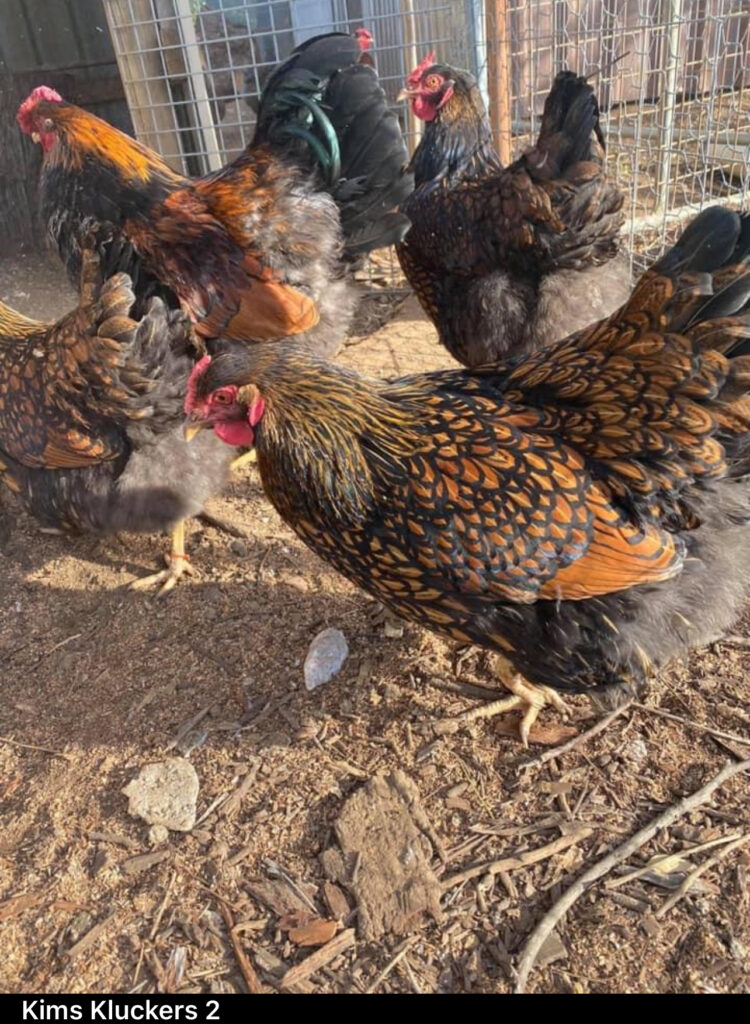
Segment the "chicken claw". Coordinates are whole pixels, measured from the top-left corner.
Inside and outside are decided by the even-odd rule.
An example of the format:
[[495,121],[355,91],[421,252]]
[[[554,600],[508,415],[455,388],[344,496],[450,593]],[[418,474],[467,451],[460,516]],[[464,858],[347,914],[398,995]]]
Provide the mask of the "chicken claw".
[[190,562],[189,557],[185,551],[185,539],[184,522],[182,522],[174,529],[172,537],[172,550],[165,558],[167,565],[166,569],[130,583],[130,588],[134,590],[144,590],[159,587],[159,597],[165,596],[173,590],[182,576],[197,576],[197,572]]
[[548,703],[567,716],[568,708],[557,692],[546,686],[529,683],[518,673],[509,679],[501,678],[502,684],[513,696],[496,700],[466,711],[454,717],[442,720],[433,724],[433,730],[436,735],[446,735],[454,733],[470,722],[492,717],[517,708],[525,709],[519,727],[520,737],[525,747],[528,747],[531,729],[542,708]]

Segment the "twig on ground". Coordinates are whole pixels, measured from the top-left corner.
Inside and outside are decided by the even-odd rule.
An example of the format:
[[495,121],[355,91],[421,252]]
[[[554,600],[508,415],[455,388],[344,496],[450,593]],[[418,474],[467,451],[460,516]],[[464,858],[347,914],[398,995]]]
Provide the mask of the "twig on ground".
[[237,962],[250,994],[259,994],[263,992],[262,986],[257,974],[249,958],[243,948],[237,933],[233,916],[229,907],[224,901],[220,899],[219,908],[225,923],[227,933],[233,948]]
[[712,779],[698,790],[669,808],[582,874],[553,905],[532,932],[523,949],[518,965],[516,993],[524,993],[530,972],[546,939],[571,907],[591,884],[610,872],[616,865],[623,862],[661,830],[668,827],[687,813],[707,802],[717,788],[734,776],[750,769],[750,758],[741,762],[728,764]]
[[223,793],[218,796],[209,806],[206,810],[195,822],[193,826],[193,829],[197,828],[211,816],[213,812],[227,801],[232,793]]
[[70,962],[96,942],[100,935],[116,914],[116,911],[112,911],[108,916],[98,923],[93,926],[85,935],[66,951],[65,956]]
[[688,893],[697,879],[731,852],[750,841],[750,834],[739,837],[727,845],[716,854],[696,867],[686,877],[680,886],[656,911],[654,916],[658,919],[662,918]]
[[208,526],[237,538],[247,540],[251,539],[251,534],[239,526],[225,519],[204,511],[195,517],[204,525]]
[[394,955],[388,963],[382,970],[370,986],[366,990],[366,994],[371,994],[375,992],[399,962],[400,962],[416,939],[416,936],[408,936],[398,947]]
[[518,767],[524,769],[536,766],[540,766],[555,758],[564,754],[588,741],[596,735],[608,728],[611,723],[629,709],[634,706],[631,700],[597,722],[594,726],[565,743],[550,749],[537,757],[521,763]]
[[173,870],[163,898],[155,916],[153,925],[148,940],[152,943],[156,935],[169,899],[178,872]]
[[717,738],[739,743],[745,745],[750,745],[750,738],[733,733],[723,732],[660,709],[634,702],[632,706],[639,710],[665,718],[683,725],[709,734]]
[[610,890],[618,888],[641,877],[645,874],[658,868],[663,861],[676,857],[686,859],[697,853],[706,851],[712,848],[730,843],[740,837],[736,834],[731,834],[696,846],[681,850],[674,854],[666,854],[660,857],[656,861],[652,860],[647,864],[640,868],[635,869],[605,883],[605,888]]
[[184,737],[219,703],[219,699],[217,698],[194,715],[180,726],[175,736],[166,746],[165,750],[169,751],[177,747]]
[[287,989],[307,980],[310,976],[332,961],[355,944],[355,930],[350,928],[343,931],[333,938],[324,946],[315,951],[300,963],[289,969],[281,979],[281,989]]
[[464,882],[476,877],[499,874],[536,864],[562,851],[586,838],[593,832],[593,828],[583,827],[567,835],[564,835],[550,843],[518,855],[482,863],[450,876],[441,883],[441,890],[445,892]]
[[14,740],[8,737],[0,737],[0,743],[2,743],[20,748],[43,752],[53,756],[59,757],[69,761],[72,760],[72,755],[59,751],[54,750],[43,746],[28,744]]

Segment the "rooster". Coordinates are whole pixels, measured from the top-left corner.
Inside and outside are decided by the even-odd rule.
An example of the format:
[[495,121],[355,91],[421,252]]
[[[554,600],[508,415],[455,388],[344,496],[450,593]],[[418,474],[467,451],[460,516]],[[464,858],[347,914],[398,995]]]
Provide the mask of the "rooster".
[[346,266],[371,250],[400,240],[409,223],[396,208],[411,188],[411,177],[403,172],[407,157],[397,118],[388,108],[374,68],[360,62],[373,37],[363,28],[353,36],[335,33],[305,41],[268,79],[262,97],[253,142],[235,161],[217,172],[194,181],[174,172],[158,155],[91,114],[66,102],[53,90],[41,85],[22,103],[16,116],[21,129],[42,144],[41,208],[48,230],[74,281],[79,273],[81,241],[95,223],[110,263],[112,242],[119,244],[120,269],[131,274],[139,299],[155,293],[174,303],[176,297],[210,347],[217,338],[257,343],[295,335],[320,353],[332,354],[345,336],[355,301]]
[[416,187],[400,207],[413,224],[397,251],[403,271],[437,330],[442,343],[459,362],[471,367],[542,346],[605,317],[625,301],[631,288],[626,260],[618,254],[618,233],[623,221],[623,196],[604,174],[604,143],[596,98],[588,81],[566,70],[558,74],[547,98],[537,144],[504,169],[494,148],[490,126],[476,81],[469,73],[435,62],[432,53],[408,77],[400,98],[409,98],[415,115],[427,123],[411,162]]
[[699,216],[662,260],[641,278],[627,303],[612,316],[539,352],[477,369],[429,373],[390,382],[368,381],[293,346],[264,346],[210,358],[194,370],[188,387],[186,436],[208,427],[229,443],[255,444],[264,490],[281,516],[311,549],[398,614],[455,641],[482,645],[500,653],[515,673],[502,680],[513,695],[495,707],[523,706],[522,736],[526,742],[539,708],[559,691],[586,692],[601,698],[640,690],[648,677],[671,657],[717,638],[741,613],[750,581],[750,359],[740,352],[750,338],[750,217],[712,207]]
[[224,485],[233,453],[216,440],[193,451],[182,436],[182,408],[187,381],[196,359],[189,325],[183,313],[168,310],[159,298],[152,298],[139,320],[130,315],[136,299],[128,276],[120,272],[108,278],[95,295],[101,273],[97,256],[86,249],[83,254],[83,287],[79,307],[52,324],[26,318],[0,302],[0,481],[17,496],[46,532],[174,531],[168,570],[133,584],[138,588],[161,582],[168,593],[183,571],[190,571],[184,547],[184,519],[200,513],[204,502]]

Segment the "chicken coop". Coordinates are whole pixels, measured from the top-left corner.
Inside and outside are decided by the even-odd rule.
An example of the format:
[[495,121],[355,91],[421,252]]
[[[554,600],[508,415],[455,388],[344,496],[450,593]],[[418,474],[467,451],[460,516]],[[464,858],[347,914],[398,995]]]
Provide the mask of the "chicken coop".
[[[683,221],[711,201],[742,206],[750,184],[750,8],[741,0],[379,0],[103,0],[137,136],[182,169],[198,174],[219,167],[251,138],[259,94],[272,67],[308,36],[366,25],[375,35],[378,70],[389,98],[395,103],[403,77],[433,48],[440,60],[470,69],[478,80],[488,106],[500,153],[505,163],[530,141],[537,129],[544,98],[556,73],[565,67],[595,78],[602,107],[610,174],[626,194],[628,204],[627,243],[635,268],[644,265]],[[419,137],[419,125],[405,104],[400,112],[411,147]],[[397,283],[395,263],[390,269],[390,283]]]

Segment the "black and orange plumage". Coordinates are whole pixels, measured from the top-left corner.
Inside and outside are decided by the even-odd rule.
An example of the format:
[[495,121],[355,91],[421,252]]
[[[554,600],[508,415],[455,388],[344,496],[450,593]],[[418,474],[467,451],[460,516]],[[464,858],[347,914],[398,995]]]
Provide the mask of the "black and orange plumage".
[[431,54],[408,78],[402,96],[410,98],[415,114],[427,123],[410,165],[415,177],[415,188],[401,206],[413,225],[397,250],[402,267],[447,350],[464,365],[473,366],[530,350],[570,334],[606,316],[626,300],[631,286],[626,259],[618,254],[618,234],[623,221],[623,196],[605,174],[604,143],[595,91],[586,80],[567,70],[558,74],[547,97],[537,143],[506,168],[501,165],[477,81],[468,73],[434,61]]
[[[319,352],[332,352],[346,333],[355,298],[346,273],[347,264],[369,250],[399,240],[409,223],[396,209],[412,183],[405,171],[406,151],[395,115],[389,111],[374,68],[359,63],[372,38],[363,28],[354,37],[336,33],[306,41],[269,77],[261,102],[254,141],[235,161],[217,172],[194,181],[174,172],[161,157],[86,111],[66,103],[54,91],[39,86],[21,106],[17,118],[23,131],[39,138],[44,150],[41,180],[42,217],[74,281],[78,277],[81,242],[96,230],[109,270],[122,269],[132,276],[139,299],[156,293],[168,301],[176,296],[206,340],[267,341],[298,334]],[[119,264],[110,263],[115,242]]]
[[312,549],[398,614],[454,640],[476,643],[500,652],[527,680],[565,692],[637,689],[664,660],[716,637],[740,613],[750,582],[750,361],[741,351],[750,336],[750,219],[716,207],[702,214],[658,265],[642,277],[626,306],[609,318],[538,353],[475,369],[423,374],[389,382],[369,381],[291,347],[269,347],[219,356],[192,374],[187,407],[193,422],[256,444],[259,470],[267,495],[283,518]]
[[180,311],[169,311],[159,298],[152,298],[139,318],[132,317],[135,296],[128,276],[118,272],[99,287],[100,263],[92,251],[83,252],[82,294],[78,307],[52,324],[26,318],[0,302],[0,481],[15,494],[45,530],[107,534],[119,531],[154,532],[169,529],[180,533],[175,546],[181,545],[181,520],[200,513],[204,502],[226,482],[232,451],[215,440],[195,450],[184,441],[181,428],[185,386],[197,356],[187,318]]

